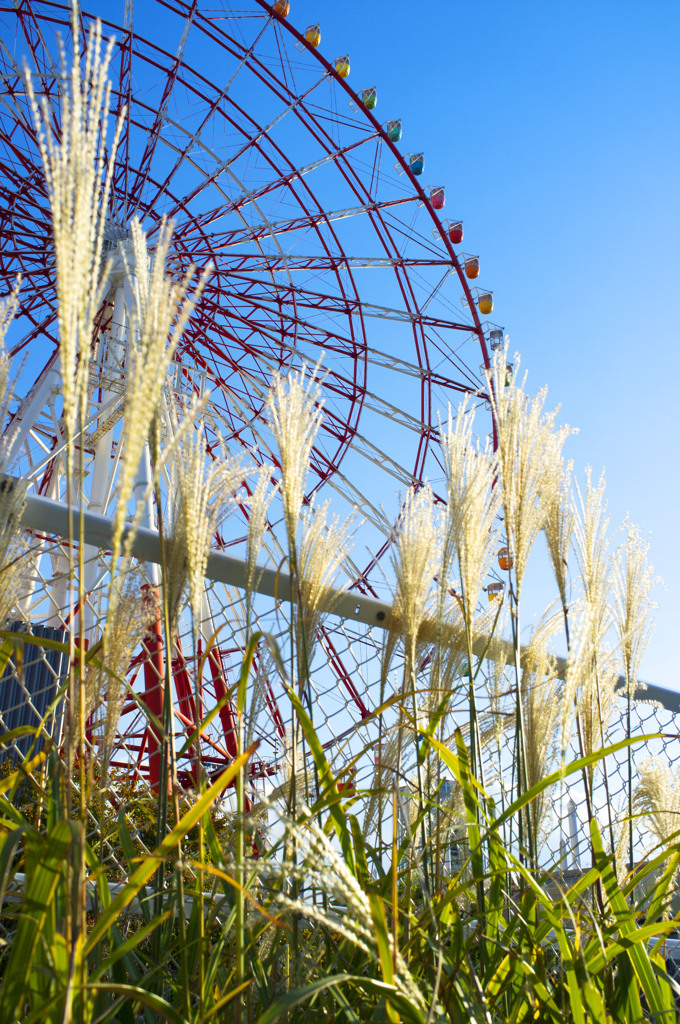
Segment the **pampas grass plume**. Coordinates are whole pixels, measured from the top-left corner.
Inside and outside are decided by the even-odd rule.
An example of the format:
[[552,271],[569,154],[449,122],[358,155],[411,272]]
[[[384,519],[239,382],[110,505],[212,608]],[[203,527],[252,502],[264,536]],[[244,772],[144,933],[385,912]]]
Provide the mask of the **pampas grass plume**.
[[[121,109],[112,142],[106,142],[111,87],[107,76],[113,44],[111,39],[103,55],[101,49],[101,24],[97,21],[90,30],[83,74],[79,44],[80,30],[75,9],[72,35],[74,51],[70,69],[63,46],[60,41],[61,78],[67,84],[61,91],[61,119],[54,114],[46,97],[37,99],[30,70],[26,66],[24,74],[42,160],[51,212],[56,263],[56,282],[65,428],[67,437],[73,440],[82,406],[87,397],[88,366],[95,318],[102,301],[106,279],[100,273],[103,238],[115,157],[125,114]],[[59,121],[58,135],[51,125]]]
[[189,268],[181,282],[171,281],[165,274],[165,265],[172,234],[172,226],[163,219],[158,230],[155,252],[149,262],[146,237],[136,217],[130,224],[135,267],[127,267],[128,275],[137,279],[136,308],[128,339],[128,364],[123,429],[125,449],[120,465],[112,547],[115,560],[120,552],[123,530],[139,464],[164,392],[170,364],[190,316],[200,296],[211,267],[206,269],[196,284],[193,294],[189,295],[189,288],[194,277],[194,267]]
[[301,621],[307,666],[311,665],[313,647],[321,616],[321,610],[333,611],[333,597],[337,599],[339,592],[336,585],[337,575],[351,547],[351,521],[341,522],[337,516],[329,517],[330,501],[325,502],[317,508],[313,502],[303,510],[299,552],[298,575]]
[[516,356],[515,373],[510,384],[506,386],[507,348],[495,354],[490,379],[490,396],[498,437],[497,457],[508,546],[514,559],[517,603],[519,599],[529,554],[536,537],[544,523],[547,508],[556,483],[554,467],[564,443],[571,430],[568,426],[557,427],[556,420],[559,409],[543,412],[548,389],[541,389],[533,399],[525,394],[526,375],[519,381],[519,360]]
[[195,400],[189,406],[184,415],[184,423],[172,461],[174,479],[168,564],[171,622],[175,620],[185,583],[188,582],[190,606],[196,631],[200,624],[207,563],[211,542],[223,518],[234,493],[241,485],[248,470],[239,459],[231,457],[224,448],[220,449],[216,458],[208,458],[205,435],[202,426],[201,403]]
[[643,541],[637,528],[631,525],[627,529],[626,542],[617,550],[615,567],[616,589],[616,598],[614,606],[614,623],[618,635],[625,676],[631,688],[631,695],[634,693],[641,660],[651,634],[650,620],[654,605],[650,599],[650,591],[656,581],[652,567],[648,561],[649,544]]
[[440,428],[447,493],[447,504],[445,526],[445,563],[450,563],[452,554],[457,559],[464,618],[471,632],[475,610],[484,581],[489,569],[495,542],[493,527],[499,504],[499,489],[493,485],[498,466],[488,443],[482,448],[473,440],[474,411],[467,409],[467,398],[459,408],[454,421],[450,409],[446,428]]
[[270,425],[278,447],[282,481],[281,488],[285,522],[291,558],[294,557],[298,524],[302,508],[311,451],[322,420],[322,410],[321,391],[317,376],[319,369],[319,363],[307,380],[307,368],[303,365],[298,373],[291,372],[286,378],[279,375],[274,376],[268,396],[267,407]]
[[[432,610],[433,600],[433,581],[441,563],[441,517],[435,506],[431,487],[426,484],[417,491],[409,490],[405,498],[392,555],[392,563],[396,580],[392,619],[393,627],[402,632],[407,656],[407,672],[413,673],[417,649],[422,639],[423,630]],[[409,679],[406,685],[413,685],[414,679]]]

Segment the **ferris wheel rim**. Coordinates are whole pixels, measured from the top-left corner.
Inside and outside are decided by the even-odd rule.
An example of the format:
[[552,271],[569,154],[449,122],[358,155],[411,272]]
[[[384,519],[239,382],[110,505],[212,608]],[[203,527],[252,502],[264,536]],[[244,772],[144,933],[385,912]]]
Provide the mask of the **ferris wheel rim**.
[[[421,371],[420,398],[420,421],[422,425],[411,476],[416,486],[421,478],[434,427],[430,389],[431,373],[420,305],[413,292],[407,269],[399,259],[399,246],[393,242],[383,211],[385,204],[374,201],[362,181],[357,178],[358,187],[365,190],[363,209],[368,211],[370,221],[387,258],[394,258],[395,271],[407,313],[411,316],[416,362]],[[330,76],[352,101],[383,146],[387,146],[407,176],[413,194],[399,202],[418,202],[424,206],[447,251],[448,262],[455,271],[466,295],[473,324],[460,324],[461,329],[477,335],[485,363],[488,362],[483,329],[468,285],[455,252],[427,195],[400,152],[371,112],[365,107],[356,93],[319,51],[310,46],[301,34],[287,20],[276,15],[270,4],[257,0],[257,5],[276,25],[281,26],[319,63],[325,75]],[[335,274],[340,286],[344,288],[337,269],[342,266],[351,285],[361,331],[359,340],[354,336],[355,317],[348,317],[350,337],[354,337],[354,365],[352,417],[348,417],[344,435],[339,441],[339,447],[326,460],[326,467],[314,466],[319,478],[316,488],[339,466],[354,437],[352,422],[356,425],[360,418],[366,390],[366,365],[370,348],[365,325],[366,310],[362,301],[361,290],[352,271],[351,260],[337,235],[332,234],[340,253],[332,258],[326,246],[329,263],[336,262]],[[122,34],[118,44],[121,57],[145,59],[140,49],[147,46],[171,62],[172,54],[143,36],[116,25],[109,19],[103,19],[103,25]],[[154,182],[154,196],[139,209],[151,222],[150,235],[159,222],[154,207],[161,195],[174,198],[174,210],[186,208],[184,198],[173,196],[169,186],[172,173],[164,183],[150,177],[148,163],[145,180]],[[162,5],[187,19],[191,13],[192,24],[221,38],[227,35],[222,28],[213,26],[194,4],[189,5],[181,0],[173,0]],[[186,222],[177,224],[177,244],[184,246],[189,235],[199,233],[205,240],[207,250],[212,247],[203,225],[187,216]],[[333,233],[333,227],[327,210],[317,201],[318,213],[306,206],[298,193],[294,193],[308,224],[316,229],[315,218]],[[31,14],[36,21],[42,16],[40,10],[44,7],[53,12],[68,13],[67,5],[48,0],[40,0],[38,5],[25,0],[20,9]],[[333,150],[336,163],[346,178],[351,175],[352,166],[344,152],[337,151]],[[194,75],[197,69],[180,62],[173,73],[173,82],[184,73]],[[306,119],[317,124],[314,113],[306,109],[304,96],[298,103],[296,98],[296,113],[302,110]],[[211,105],[207,118],[214,113],[220,98],[217,93],[212,97],[204,95],[205,102]],[[301,179],[301,187],[312,202],[317,198],[305,179]],[[271,69],[262,66],[259,71],[272,77],[280,89],[284,86]],[[80,27],[84,35],[86,20],[96,17],[88,12],[80,12]],[[45,318],[37,323],[30,335],[34,338],[51,318]],[[281,160],[280,173],[289,156],[281,148],[274,147]],[[123,86],[114,90],[119,102],[124,101]],[[468,387],[459,384],[460,390],[476,391],[475,381]],[[293,287],[290,287],[294,311],[297,301]],[[288,171],[296,171],[294,160],[290,161]],[[325,133],[331,150],[334,145],[333,140]],[[213,327],[217,336],[224,339],[224,334]],[[244,145],[252,142],[244,133]],[[211,293],[210,283],[206,290],[206,299]],[[280,358],[280,365],[287,365],[286,358]],[[129,131],[125,136],[127,145],[130,140]],[[360,365],[361,377],[357,378],[357,369]],[[262,126],[258,124],[258,133],[263,134]],[[449,378],[445,385],[455,386]],[[275,167],[268,154],[263,154]],[[324,237],[319,233],[323,245]]]
[[[409,266],[400,257],[402,250],[398,239],[393,236],[392,211],[387,212],[389,204],[375,199],[346,152],[341,152],[317,122],[313,111],[308,111],[302,101],[295,108],[309,121],[313,121],[328,144],[327,152],[336,158],[336,165],[345,178],[358,203],[357,209],[365,215],[373,230],[372,239],[377,238],[386,262],[393,261],[392,269],[399,286],[404,305],[403,316],[410,324],[415,354],[413,367],[419,380],[420,398],[420,415],[417,450],[409,483],[419,486],[428,451],[434,440],[433,426],[432,383],[437,371],[431,364],[421,301],[416,294]],[[342,371],[334,371],[333,381],[339,387],[354,388],[354,396],[350,406],[357,423],[367,400],[366,372],[371,352],[366,321],[369,316],[369,303],[365,302],[344,238],[334,231],[332,214],[339,212],[324,208],[305,176],[299,174],[299,181],[288,186],[297,201],[296,212],[305,214],[304,223],[316,233],[329,262],[329,273],[335,275],[343,302],[349,305],[343,289],[350,283],[354,293],[351,301],[356,302],[357,337],[355,337],[355,315],[347,314],[349,340],[337,334],[339,350],[342,342],[353,348],[354,378],[343,376]],[[307,53],[312,54],[324,72],[354,103],[361,116],[366,119],[374,134],[393,156],[403,172],[411,192],[399,200],[399,204],[422,204],[438,234],[438,244],[444,245],[448,258],[435,260],[435,265],[450,266],[455,270],[467,298],[472,324],[453,325],[478,337],[486,366],[488,361],[483,329],[471,292],[457,256],[438,215],[431,204],[428,196],[399,150],[373,115],[362,103],[359,97],[320,52],[307,44],[302,35],[285,19],[277,18],[270,4],[257,0],[258,6],[277,24],[282,24],[296,41],[302,43]],[[152,152],[143,171],[144,178],[136,187],[134,180],[125,186],[125,203],[137,187],[141,198],[145,183],[151,183],[153,196],[150,206],[142,208],[140,197],[138,206],[149,223],[149,236],[153,237],[160,221],[160,214],[155,204],[161,207],[163,199],[172,199],[175,210],[182,208],[188,211],[190,199],[177,197],[171,173],[164,182],[154,171]],[[187,221],[178,223],[176,235],[177,243],[186,243],[187,250],[191,250],[193,229],[194,255],[198,251],[196,237],[204,239],[206,260],[215,243],[208,230],[209,222],[198,221],[187,213]],[[122,30],[125,37],[119,44],[121,63],[124,58],[144,60],[141,48],[146,47],[162,53],[170,65],[175,59],[169,50],[163,50],[143,36],[134,36],[131,28]],[[296,331],[304,323],[302,311],[303,299],[312,296],[311,288],[303,286],[299,294],[291,280],[290,263],[285,267],[289,280],[289,300]],[[343,455],[336,454],[328,458],[328,473],[323,477],[323,466],[318,463],[314,467],[319,477],[315,490],[329,477],[338,476]],[[221,291],[208,283],[202,320],[197,317],[196,332],[210,319],[209,299],[216,308],[215,294],[224,296],[228,293],[224,287]],[[158,0],[163,6],[178,13],[193,11],[199,20],[203,17],[196,7],[181,0]],[[21,10],[30,13],[40,5],[67,13],[69,6],[44,0],[34,3],[29,0],[21,0]],[[297,176],[298,168],[289,157],[287,148],[281,148],[270,140],[273,150],[280,155],[279,173],[281,178],[288,163],[293,174]],[[280,367],[291,366],[297,337],[293,334],[290,346],[287,350],[280,340],[278,363]],[[345,437],[337,438],[346,453],[357,436],[357,429],[347,422]],[[206,92],[203,97],[209,106],[207,117],[214,116],[220,98],[210,98]],[[51,315],[33,327],[32,336],[54,320],[54,305]],[[338,254],[334,255],[326,243],[325,230],[336,240]],[[371,582],[367,579],[368,570],[364,570],[355,584],[359,587],[371,587]],[[238,274],[227,266],[224,274],[232,279],[236,290],[240,287]],[[95,16],[81,11],[80,19],[81,33],[85,34],[86,20]],[[199,73],[187,64],[185,88],[190,89],[189,76]],[[173,82],[182,81],[183,67],[179,66],[174,73]],[[244,344],[242,336],[235,334],[231,340],[235,346]],[[117,102],[123,103],[123,82],[116,93]],[[215,337],[219,339],[229,326],[220,325],[219,333],[215,327]],[[128,153],[133,137],[130,129],[125,136]],[[185,351],[190,355],[193,335],[189,334]],[[270,161],[271,152],[258,149],[265,160]],[[266,266],[264,271],[273,279],[274,269]],[[329,295],[317,294],[316,301],[328,300]],[[121,31],[113,22],[104,21],[111,29]],[[453,377],[443,382],[453,388]],[[340,277],[340,266],[346,271],[346,278]],[[357,367],[361,367],[363,376],[358,380]],[[144,129],[143,119],[139,119],[137,127]],[[474,390],[471,384],[469,389],[460,383],[461,390]],[[213,91],[218,87],[204,79]],[[338,313],[342,304],[336,295]],[[331,338],[331,332],[323,328],[326,337]],[[220,749],[220,759],[224,758],[226,750]],[[160,133],[156,133],[155,144],[160,141]],[[271,234],[278,240],[279,229]],[[264,360],[261,346],[257,354]],[[140,759],[144,740],[140,739]],[[262,133],[262,124],[257,124],[257,130]],[[205,172],[196,168],[199,176]],[[352,174],[357,179],[352,186]],[[247,229],[252,227],[242,219]],[[342,682],[342,672],[337,676]],[[134,179],[134,168],[130,173]],[[234,125],[241,131],[241,125]]]

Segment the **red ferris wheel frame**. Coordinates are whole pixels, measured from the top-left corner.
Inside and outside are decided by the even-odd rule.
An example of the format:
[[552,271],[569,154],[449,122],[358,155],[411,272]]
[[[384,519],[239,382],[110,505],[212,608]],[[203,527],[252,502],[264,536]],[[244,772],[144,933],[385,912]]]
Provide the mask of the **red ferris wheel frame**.
[[[429,332],[454,330],[476,337],[485,367],[490,366],[484,327],[460,259],[426,193],[396,145],[350,85],[305,37],[263,0],[254,1],[279,41],[284,36],[320,69],[322,77],[301,94],[282,71],[278,73],[224,25],[199,12],[196,0],[158,0],[158,6],[252,75],[314,142],[314,159],[304,166],[291,159],[272,129],[185,59],[184,36],[175,54],[135,33],[132,26],[121,29],[102,17],[104,33],[115,29],[119,39],[112,114],[128,107],[114,178],[112,217],[122,222],[136,212],[145,218],[152,239],[163,214],[175,220],[171,271],[181,275],[190,263],[216,265],[178,353],[178,375],[195,391],[197,374],[210,383],[222,430],[231,426],[231,441],[259,454],[249,437],[250,424],[261,415],[267,380],[273,370],[292,366],[323,347],[330,367],[324,382],[327,401],[323,437],[311,458],[316,490],[338,473],[346,455],[358,444],[360,420],[369,396],[368,367],[374,357],[367,321],[377,313],[361,292],[356,259],[350,255],[339,231],[340,223],[360,216],[379,247],[372,264],[391,270],[401,306],[390,311],[411,333],[420,402],[412,417],[420,423],[415,452],[403,476],[419,487],[436,433],[432,391],[481,393],[479,380],[460,362],[457,374],[431,363]],[[59,345],[54,332],[55,306],[50,284],[49,220],[45,187],[30,144],[31,126],[18,116],[14,124],[2,122],[0,165],[0,278],[7,281],[19,270],[24,276],[22,315],[30,330],[12,346],[14,357],[41,343],[47,367]],[[49,0],[20,0],[12,10],[0,9],[0,19],[12,15],[29,50],[44,93],[57,102],[57,77],[44,41],[46,26],[68,25],[69,6]],[[413,274],[431,269],[457,275],[472,323],[424,312]],[[323,110],[311,102],[320,82],[328,80],[353,104],[364,133],[340,146]],[[378,200],[356,163],[357,154],[375,141],[374,167],[385,149],[408,181],[409,193]],[[422,245],[416,257],[407,255],[394,218],[417,203],[425,212],[445,254]],[[310,185],[308,174],[332,166],[353,206],[330,209]],[[199,162],[203,133],[217,125],[239,140],[226,161],[215,150]],[[325,639],[331,665],[363,718],[368,712],[331,640]],[[4,49],[5,95],[19,112],[23,106],[21,74]],[[158,74],[159,87],[148,101],[134,93],[133,72],[139,63]],[[169,113],[176,90],[200,111],[189,127],[179,123]],[[269,179],[252,188],[236,172],[244,155],[269,171]],[[188,730],[186,671],[180,656],[174,673],[178,696],[178,713]],[[219,205],[206,205],[202,198],[226,178],[241,191]],[[282,193],[295,206],[291,215],[272,220],[264,206]],[[362,591],[371,593],[370,570],[389,544],[387,540],[353,583]],[[302,235],[318,249],[299,256],[285,241]],[[229,709],[225,708],[219,758],[229,757]],[[49,462],[34,486],[44,492],[53,468]],[[81,52],[85,51],[87,14],[80,12]],[[189,163],[196,174],[191,188],[181,187]],[[58,437],[43,428],[43,440],[56,448]],[[211,668],[215,688],[224,674],[217,663]],[[269,710],[275,724],[280,716],[272,693]],[[139,160],[133,151],[136,139],[144,143]],[[293,283],[294,274],[307,274],[303,286]],[[264,211],[260,221],[247,216],[253,209]],[[170,142],[163,136],[169,125],[175,134]],[[169,161],[157,160],[161,147]],[[102,328],[111,312],[103,310]]]

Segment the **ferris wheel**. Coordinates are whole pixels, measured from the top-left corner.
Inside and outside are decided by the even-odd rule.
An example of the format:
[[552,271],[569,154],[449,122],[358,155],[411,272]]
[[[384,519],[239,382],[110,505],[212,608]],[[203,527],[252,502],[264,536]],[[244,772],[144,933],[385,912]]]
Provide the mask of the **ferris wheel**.
[[[164,217],[174,224],[169,272],[181,278],[189,267],[214,266],[175,356],[167,389],[172,402],[209,392],[209,416],[202,425],[208,451],[219,435],[231,450],[245,449],[257,464],[273,462],[262,437],[266,395],[274,374],[316,365],[322,355],[324,418],[311,458],[311,491],[329,496],[342,515],[360,504],[368,553],[354,560],[350,590],[379,598],[383,579],[379,563],[390,542],[391,527],[382,510],[398,492],[440,476],[436,415],[468,393],[484,401],[483,369],[503,330],[488,319],[493,310],[493,294],[478,287],[479,257],[462,252],[463,228],[459,219],[445,219],[446,186],[428,185],[422,139],[391,110],[379,120],[379,91],[369,83],[352,83],[350,56],[323,53],[322,26],[296,24],[294,6],[257,0],[209,6],[183,0],[111,4],[93,0],[79,13],[80,53],[86,53],[89,24],[101,18],[104,37],[114,36],[112,116],[126,109],[113,179],[107,242],[113,258],[128,245],[130,220],[139,217],[152,248]],[[49,205],[21,68],[26,61],[38,90],[60,117],[57,33],[69,50],[71,7],[48,0],[22,0],[0,14],[0,286],[4,295],[22,275],[20,312],[11,337],[11,356],[22,365],[12,426],[21,444],[18,471],[36,495],[66,501],[60,422],[59,353]],[[125,398],[106,389],[117,347],[98,344],[90,420],[82,442],[89,482],[83,485],[89,509],[110,517],[115,497],[115,465],[123,440],[115,434],[115,412]],[[328,628],[322,639],[341,720],[368,715],[369,699],[361,691],[358,657],[350,667],[348,634]],[[25,613],[34,626],[68,628],[59,598],[59,552],[48,548],[42,531],[36,587]],[[143,776],[152,775],[149,728],[128,705],[120,738],[119,768],[134,762]],[[101,311],[99,332],[123,345],[128,315],[123,270],[111,283]],[[258,729],[271,746],[257,770],[273,773],[285,730],[274,689],[268,685]],[[178,640],[175,666],[176,728],[187,733],[195,727],[190,666]],[[206,762],[217,770],[233,753],[229,704],[225,704],[204,740]],[[225,641],[205,674],[204,707],[226,694],[232,649]],[[218,545],[236,553],[246,526],[233,516]],[[134,682],[147,672],[143,651],[129,672]],[[227,615],[230,598],[215,598],[214,617]],[[91,572],[92,586],[102,585],[103,562]]]

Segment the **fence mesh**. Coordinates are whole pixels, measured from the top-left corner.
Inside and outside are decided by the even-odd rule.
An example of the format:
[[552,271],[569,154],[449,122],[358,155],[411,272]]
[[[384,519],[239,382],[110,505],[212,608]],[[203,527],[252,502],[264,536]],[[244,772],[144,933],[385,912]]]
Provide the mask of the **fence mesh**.
[[[434,736],[454,750],[456,729],[469,744],[470,696],[465,658],[453,651],[444,675],[433,645],[420,652],[415,695],[403,696],[404,656],[399,637],[389,644],[387,631],[328,615],[319,627],[311,653],[310,680],[301,687],[298,678],[289,603],[257,595],[250,632],[262,631],[249,677],[246,707],[246,740],[259,743],[250,763],[248,798],[251,809],[270,802],[290,785],[294,726],[290,692],[298,694],[340,784],[366,795],[363,824],[377,836],[390,828],[391,806],[376,792],[389,789],[396,771],[402,796],[401,825],[409,818],[408,800],[421,786],[439,804],[449,839],[448,862],[456,861],[460,800],[456,785],[438,757],[416,766],[417,727],[424,725],[445,695],[449,703]],[[0,685],[0,725],[19,732],[3,743],[6,763],[40,749],[47,734],[60,750],[66,725],[58,695],[67,677],[69,636],[80,632],[78,596],[73,590],[71,566],[78,551],[64,540],[25,530],[23,590]],[[206,579],[202,621],[196,638],[190,617],[180,615],[171,665],[173,738],[179,787],[191,791],[200,771],[215,779],[236,755],[235,692],[248,639],[244,595],[239,589]],[[666,705],[645,698],[644,690],[628,705],[624,695],[615,696],[604,730],[592,738],[593,749],[615,745],[630,735],[635,742],[606,755],[593,770],[591,808],[607,844],[617,848],[622,862],[629,860],[629,794],[638,788],[641,766],[656,757],[673,772],[680,766],[677,695],[669,691]],[[131,661],[108,773],[114,807],[143,793],[153,795],[153,763],[159,738],[147,714],[149,707],[160,715],[167,667],[151,636],[139,647]],[[512,673],[491,661],[483,662],[475,683],[484,788],[500,807],[509,800],[516,782],[516,700]],[[549,789],[537,827],[542,863],[572,869],[584,867],[588,810],[584,774],[575,771]],[[83,628],[91,644],[99,639],[110,580],[107,553],[86,545],[85,557],[96,560],[98,585],[88,594]],[[543,774],[557,770],[562,760],[560,680],[546,682],[558,696],[558,714],[548,721]],[[88,743],[95,764],[103,755],[107,693],[100,692],[88,720]],[[656,843],[650,817],[636,814],[633,820],[634,860],[642,859]],[[156,568],[141,562],[135,566],[139,586],[153,593],[157,585]],[[313,768],[308,752],[297,770],[311,800]],[[582,752],[573,727],[564,759],[569,763]],[[123,865],[119,851],[103,837],[107,856]],[[144,822],[132,818],[135,837],[144,845]],[[41,726],[42,738],[22,733],[20,726]],[[231,796],[226,792],[222,809],[229,814]],[[196,721],[211,719],[198,730]]]

